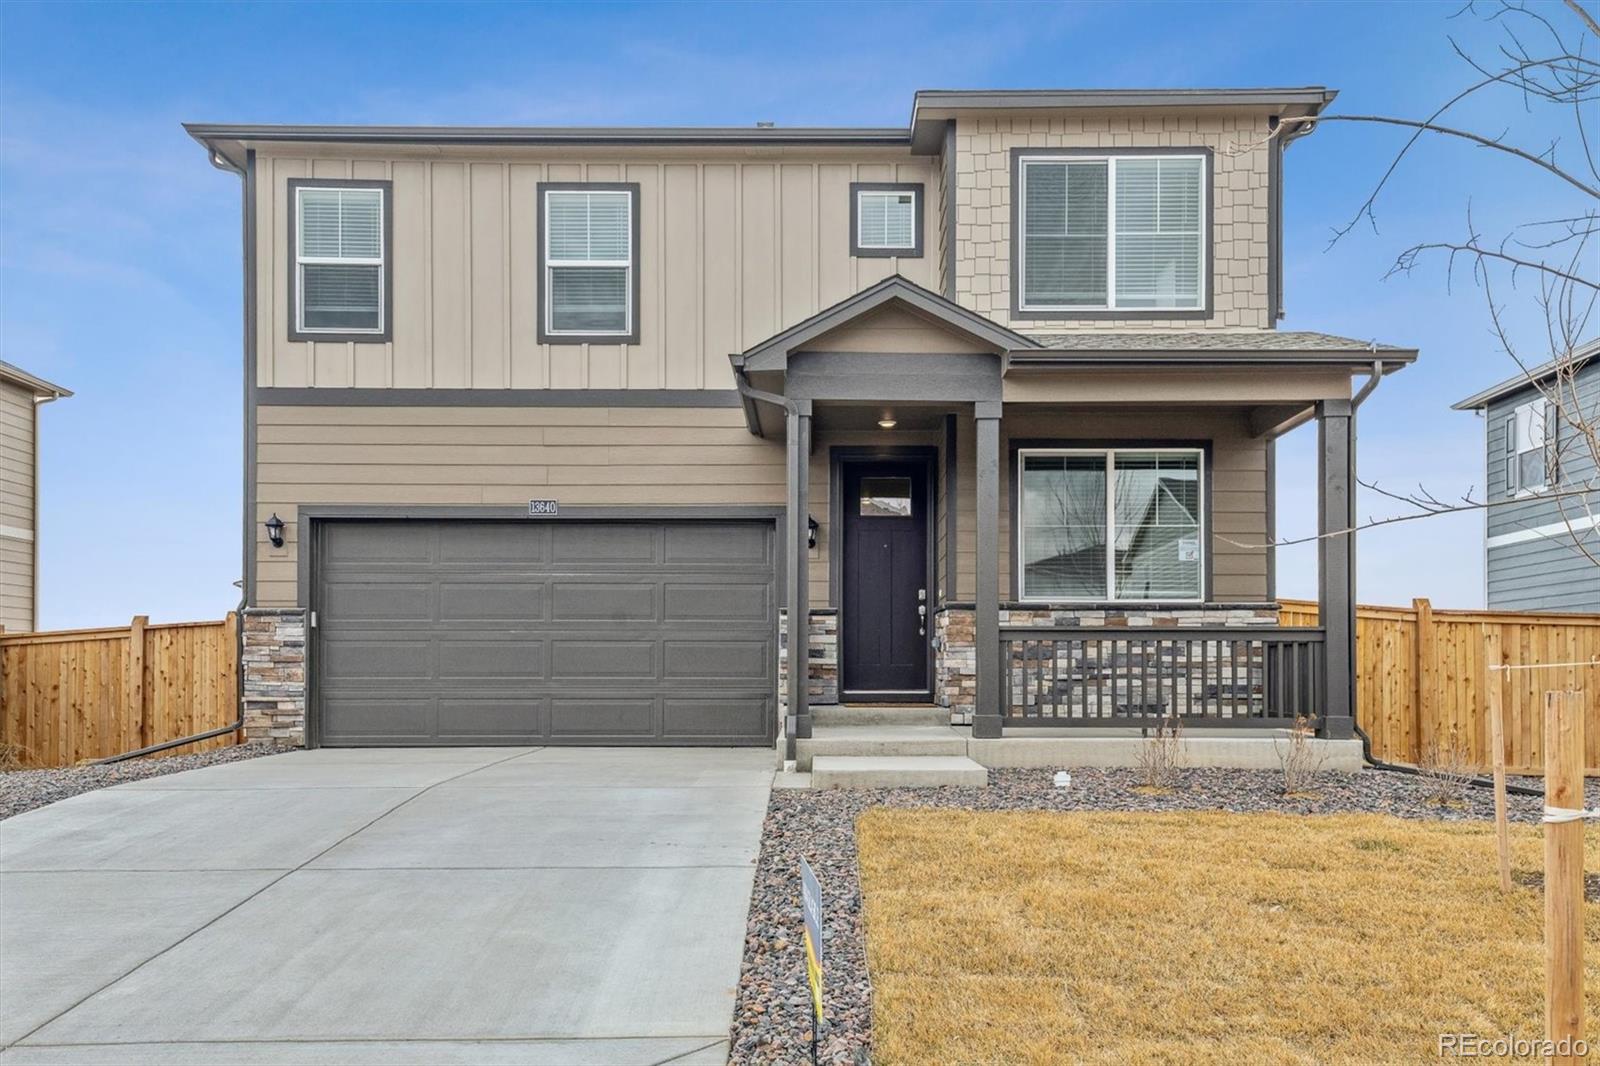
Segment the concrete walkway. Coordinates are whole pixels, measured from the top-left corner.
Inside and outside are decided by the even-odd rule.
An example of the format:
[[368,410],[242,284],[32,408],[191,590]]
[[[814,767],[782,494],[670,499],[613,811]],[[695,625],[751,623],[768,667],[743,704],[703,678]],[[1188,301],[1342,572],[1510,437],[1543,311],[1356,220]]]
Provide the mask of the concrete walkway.
[[0,823],[0,1063],[723,1063],[771,768],[770,751],[519,748],[295,752],[167,776],[86,794]]

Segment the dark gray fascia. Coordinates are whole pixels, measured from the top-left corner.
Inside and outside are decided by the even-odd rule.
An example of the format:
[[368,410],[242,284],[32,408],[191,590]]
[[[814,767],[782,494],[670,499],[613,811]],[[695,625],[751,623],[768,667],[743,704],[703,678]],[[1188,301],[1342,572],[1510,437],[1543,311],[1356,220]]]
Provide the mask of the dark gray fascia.
[[904,128],[790,127],[489,127],[183,123],[185,131],[209,150],[216,150],[216,141],[422,145],[855,145],[907,146],[911,138]]
[[[290,342],[389,343],[393,335],[393,283],[394,261],[393,236],[393,181],[381,179],[292,178],[287,180],[287,205],[285,211],[288,220],[287,269],[288,273],[287,336]],[[298,225],[297,191],[302,188],[374,189],[380,191],[382,200],[384,254],[383,271],[383,329],[378,332],[306,331],[299,328],[297,310],[299,305],[297,257]],[[248,154],[253,158],[253,148]]]
[[950,325],[999,351],[1037,349],[1037,345],[1030,339],[896,274],[819,312],[744,352],[745,370],[777,370],[785,368],[788,353],[805,342],[893,299],[897,299]]
[[1539,385],[1556,374],[1563,364],[1569,364],[1575,372],[1581,371],[1591,359],[1600,357],[1600,339],[1578,347],[1569,358],[1554,359],[1466,398],[1452,405],[1452,409],[1460,411],[1481,409],[1496,401],[1514,393]]
[[[535,300],[537,340],[539,344],[562,345],[590,344],[595,345],[636,345],[640,340],[641,218],[641,185],[636,182],[539,182],[536,186],[535,219],[535,248],[538,259],[536,265]],[[590,335],[552,334],[547,332],[547,298],[544,218],[546,194],[552,191],[623,191],[630,195],[631,248],[629,332],[625,334],[594,334]]]
[[[926,191],[923,183],[865,182],[850,182],[849,187],[849,228],[850,256],[860,258],[921,258],[924,253],[924,235]],[[910,248],[864,248],[859,241],[859,197],[860,192],[911,192],[914,196],[914,245]]]
[[368,388],[352,387],[274,387],[257,389],[256,403],[263,406],[548,407],[735,407],[741,405],[738,391],[725,389],[685,390],[530,389]]
[[52,400],[72,396],[72,391],[31,374],[8,362],[0,361],[0,381],[9,382],[31,390],[36,398]]
[[[1345,367],[1369,371],[1374,357],[1369,349],[1346,351],[1239,350],[1101,351],[1035,350],[1013,351],[1008,359],[1011,370],[1095,367],[1156,367],[1178,365],[1214,366],[1285,367],[1306,366]],[[1381,351],[1385,374],[1396,372],[1417,359],[1416,350],[1395,349]]]
[[[1204,321],[1215,316],[1214,275],[1216,252],[1214,233],[1214,152],[1208,146],[1171,146],[1167,147],[1069,148],[1012,148],[1010,154],[1010,256],[1008,281],[1011,319],[1066,322],[1104,320],[1132,321],[1171,320]],[[1022,246],[1020,223],[1021,199],[1020,168],[1022,158],[1066,157],[1119,157],[1140,155],[1173,156],[1203,156],[1206,173],[1203,226],[1206,267],[1203,284],[1204,306],[1198,309],[1113,309],[1032,311],[1022,309],[1019,281]],[[1108,277],[1108,301],[1116,279]]]

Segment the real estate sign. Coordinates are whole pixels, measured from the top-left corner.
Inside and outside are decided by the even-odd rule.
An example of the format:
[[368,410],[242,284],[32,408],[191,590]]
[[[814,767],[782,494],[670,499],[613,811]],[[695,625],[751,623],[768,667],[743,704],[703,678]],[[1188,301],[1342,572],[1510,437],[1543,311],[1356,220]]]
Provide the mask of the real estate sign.
[[808,982],[811,990],[815,1018],[819,1025],[823,1018],[822,979],[822,906],[820,886],[808,863],[801,857],[800,865],[806,958]]

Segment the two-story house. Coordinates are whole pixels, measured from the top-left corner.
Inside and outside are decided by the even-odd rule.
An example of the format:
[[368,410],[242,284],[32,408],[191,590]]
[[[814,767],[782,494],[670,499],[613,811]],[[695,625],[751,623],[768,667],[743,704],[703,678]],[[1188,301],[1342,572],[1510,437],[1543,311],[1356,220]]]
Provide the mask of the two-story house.
[[1593,484],[1597,471],[1592,435],[1600,425],[1600,340],[1577,347],[1570,356],[1540,365],[1456,403],[1452,409],[1477,411],[1484,417],[1486,450],[1484,556],[1486,605],[1498,610],[1600,612],[1600,531],[1597,527],[1596,500],[1575,491]]
[[[1311,715],[1328,737],[1350,736],[1353,608],[1349,537],[1353,375],[1375,379],[1414,360],[1416,351],[1315,333],[1281,331],[1284,151],[1334,95],[1322,88],[1199,91],[929,91],[916,93],[909,125],[895,128],[439,128],[189,125],[215,165],[242,177],[245,297],[245,690],[250,732],[317,744],[773,744],[810,736],[813,706],[837,703],[937,707],[984,739],[1041,726],[1138,726],[1177,713],[1194,725],[1272,725]],[[1274,438],[1313,418],[1320,427],[1322,629],[1279,629],[1273,573]],[[808,683],[786,683],[797,657]]]

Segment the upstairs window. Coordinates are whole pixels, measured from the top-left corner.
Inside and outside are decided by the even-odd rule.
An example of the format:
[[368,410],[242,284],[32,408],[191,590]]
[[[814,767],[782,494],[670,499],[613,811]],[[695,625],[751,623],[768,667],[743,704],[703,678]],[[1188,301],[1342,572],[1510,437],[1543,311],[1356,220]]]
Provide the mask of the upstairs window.
[[544,185],[540,186],[543,277],[540,340],[555,343],[632,343],[638,340],[636,320],[638,227],[637,216],[638,185],[599,183],[583,185]]
[[291,340],[387,341],[390,275],[388,200],[389,183],[308,180],[290,182],[293,207],[290,238],[294,249],[294,291],[292,303]]
[[1537,492],[1559,483],[1555,406],[1543,397],[1518,405],[1506,417],[1504,423],[1504,464],[1507,496],[1522,492]]
[[922,186],[915,184],[891,183],[851,183],[852,213],[851,254],[858,257],[921,257],[922,253],[923,210],[922,205]]
[[1018,312],[1126,311],[1133,318],[1144,312],[1205,311],[1207,302],[1208,160],[1204,155],[1020,156],[1017,167],[1019,250],[1015,283]]

